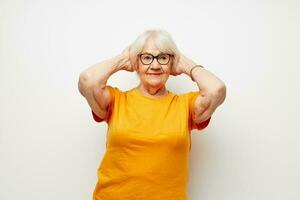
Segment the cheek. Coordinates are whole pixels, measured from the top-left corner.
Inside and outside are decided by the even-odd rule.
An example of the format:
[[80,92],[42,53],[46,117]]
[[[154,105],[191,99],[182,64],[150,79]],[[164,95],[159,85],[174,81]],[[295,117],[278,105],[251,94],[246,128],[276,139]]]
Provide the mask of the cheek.
[[173,65],[169,65],[165,68],[164,69],[165,73],[170,74],[170,73],[172,69],[171,70],[172,66]]

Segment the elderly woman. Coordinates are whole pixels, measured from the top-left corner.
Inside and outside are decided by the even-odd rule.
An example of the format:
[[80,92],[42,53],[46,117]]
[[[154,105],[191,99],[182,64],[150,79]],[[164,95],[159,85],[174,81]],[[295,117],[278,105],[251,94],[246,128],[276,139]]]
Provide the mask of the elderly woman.
[[[93,119],[98,122],[106,121],[108,128],[106,142],[106,151],[98,170],[98,181],[93,194],[93,200],[187,200],[186,188],[188,179],[188,158],[191,147],[191,138],[190,134],[193,129],[202,130],[208,125],[214,111],[225,100],[226,88],[224,83],[205,68],[199,65],[179,52],[170,34],[163,30],[148,30],[143,33],[128,47],[119,55],[96,64],[83,71],[80,75],[78,85],[79,91],[86,99],[91,109]],[[140,79],[139,85],[127,91],[123,91],[118,88],[106,84],[109,77],[118,70],[125,70],[131,72],[136,72]],[[178,95],[168,90],[165,85],[170,75],[176,76],[181,74],[187,74],[197,85],[200,91],[192,91]]]

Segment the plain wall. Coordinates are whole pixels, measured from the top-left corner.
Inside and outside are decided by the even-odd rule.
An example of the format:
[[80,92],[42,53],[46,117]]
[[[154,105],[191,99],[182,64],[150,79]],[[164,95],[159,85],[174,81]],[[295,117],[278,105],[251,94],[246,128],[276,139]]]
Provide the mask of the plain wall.
[[[227,87],[227,95],[225,101],[215,112],[207,128],[202,131],[192,131],[192,149],[190,155],[190,178],[188,190],[189,200],[280,200],[284,199],[295,200],[300,199],[300,170],[299,87],[300,5],[299,1],[232,1],[106,1],[42,1],[0,0],[0,7],[0,164],[0,200],[46,200],[61,199],[84,200],[91,199],[97,180],[97,169],[104,154],[107,124],[94,122],[87,102],[79,93],[77,84],[80,72],[93,64],[116,55],[133,42],[140,33],[151,28],[163,28],[171,34],[181,52],[223,80]],[[109,79],[108,84],[127,90],[138,85],[138,77],[133,73],[119,71]],[[199,89],[185,74],[168,79],[167,88],[178,94]]]

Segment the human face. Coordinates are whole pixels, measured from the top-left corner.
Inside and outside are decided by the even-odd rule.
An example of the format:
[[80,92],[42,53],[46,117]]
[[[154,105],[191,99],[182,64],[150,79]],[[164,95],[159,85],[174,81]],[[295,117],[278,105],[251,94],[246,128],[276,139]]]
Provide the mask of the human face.
[[[146,86],[154,87],[155,88],[160,88],[165,85],[166,82],[170,74],[171,68],[173,62],[173,58],[171,55],[170,60],[167,64],[160,64],[157,59],[154,58],[154,59],[151,64],[143,64],[139,55],[138,60],[138,67],[137,72],[139,76],[142,83]],[[154,56],[164,53],[165,52],[161,52],[155,45],[154,42],[150,39],[145,45],[141,53],[142,54],[148,53]]]

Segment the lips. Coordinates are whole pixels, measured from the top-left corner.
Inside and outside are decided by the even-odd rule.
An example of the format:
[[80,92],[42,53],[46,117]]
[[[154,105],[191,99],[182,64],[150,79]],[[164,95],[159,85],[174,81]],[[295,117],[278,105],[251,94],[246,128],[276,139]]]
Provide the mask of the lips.
[[149,75],[161,75],[163,73],[146,73]]

